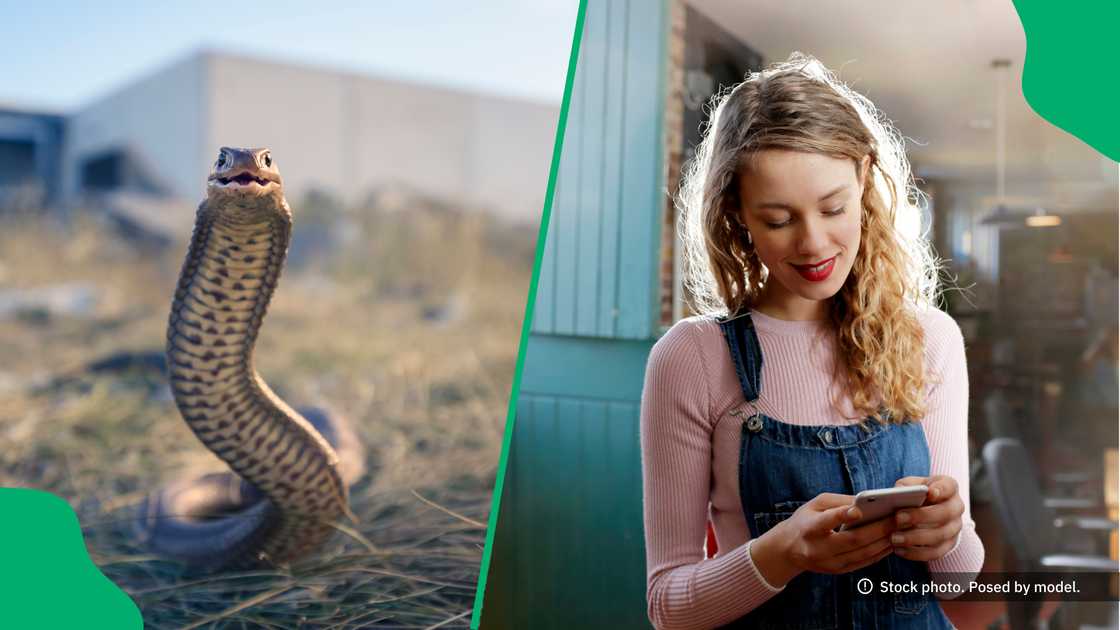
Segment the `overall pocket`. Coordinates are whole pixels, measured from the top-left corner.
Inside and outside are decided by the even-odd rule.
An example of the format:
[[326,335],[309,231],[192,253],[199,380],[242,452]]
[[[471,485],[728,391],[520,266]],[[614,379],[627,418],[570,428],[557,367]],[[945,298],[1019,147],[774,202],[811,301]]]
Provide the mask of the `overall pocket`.
[[929,581],[930,577],[925,564],[920,562],[905,559],[893,554],[886,558],[891,581],[897,585],[914,583],[918,585],[919,593],[894,593],[894,609],[896,613],[908,615],[917,615],[924,610],[931,596],[920,594],[921,585]]
[[[837,627],[837,600],[835,576],[827,574],[803,572],[788,583],[783,591],[746,616],[745,620],[752,628],[811,630],[831,630]],[[782,502],[773,507],[782,511],[753,513],[752,517],[760,535],[789,517],[803,502]]]

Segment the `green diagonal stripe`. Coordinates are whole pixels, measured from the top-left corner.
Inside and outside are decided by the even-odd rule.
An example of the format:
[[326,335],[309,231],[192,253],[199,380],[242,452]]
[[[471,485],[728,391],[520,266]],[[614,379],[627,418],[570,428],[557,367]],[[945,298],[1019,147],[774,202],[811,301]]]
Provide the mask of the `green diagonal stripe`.
[[541,266],[554,197],[556,183],[583,29],[587,0],[580,0],[574,30],[563,97],[557,125],[554,147],[540,225],[538,231],[532,276],[528,292],[515,373],[513,378],[501,453],[497,470],[485,545],[470,627],[477,630],[481,619],[486,582],[492,555],[494,539],[500,512],[500,506],[516,415],[516,411],[527,346],[532,324]]

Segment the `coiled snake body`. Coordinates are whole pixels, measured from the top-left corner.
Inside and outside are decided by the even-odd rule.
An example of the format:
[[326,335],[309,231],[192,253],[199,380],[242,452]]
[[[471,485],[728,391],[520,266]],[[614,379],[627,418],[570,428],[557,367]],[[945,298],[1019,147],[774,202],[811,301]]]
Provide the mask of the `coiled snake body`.
[[334,522],[348,513],[348,485],[364,473],[364,451],[351,429],[341,419],[318,408],[294,410],[273,392],[255,370],[253,348],[290,244],[292,213],[284,197],[281,179],[268,150],[223,148],[207,183],[207,198],[198,208],[194,230],[172,304],[167,335],[167,358],[171,388],[180,413],[197,437],[237,474],[219,473],[176,484],[147,499],[140,512],[139,531],[153,551],[201,568],[288,562],[315,547],[332,534]]

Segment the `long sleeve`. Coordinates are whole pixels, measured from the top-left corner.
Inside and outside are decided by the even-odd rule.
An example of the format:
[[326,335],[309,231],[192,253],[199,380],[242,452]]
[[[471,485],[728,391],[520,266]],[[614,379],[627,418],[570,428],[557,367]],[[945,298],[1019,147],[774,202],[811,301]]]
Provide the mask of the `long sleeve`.
[[751,560],[749,542],[729,550],[715,559],[706,559],[703,549],[708,513],[712,470],[709,378],[692,333],[692,323],[687,320],[678,324],[655,345],[648,362],[641,407],[641,435],[644,511],[647,564],[647,598],[649,619],[657,629],[706,628],[723,625],[747,613],[781,591],[767,584]]
[[[933,314],[935,320],[927,330],[927,351],[938,357],[939,369],[932,375],[927,398],[927,415],[921,422],[929,447],[931,459],[931,475],[947,475],[956,479],[965,510],[962,517],[962,528],[956,546],[946,555],[927,564],[932,573],[977,574],[981,568],[985,553],[982,542],[976,532],[970,508],[968,433],[968,380],[964,342],[959,327],[948,315],[938,311]],[[954,581],[967,577],[962,575],[954,577]]]

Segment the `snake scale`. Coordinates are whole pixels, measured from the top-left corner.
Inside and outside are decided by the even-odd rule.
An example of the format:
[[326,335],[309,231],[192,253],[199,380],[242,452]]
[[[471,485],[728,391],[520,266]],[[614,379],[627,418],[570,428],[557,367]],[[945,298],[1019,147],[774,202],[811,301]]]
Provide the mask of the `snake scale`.
[[233,470],[173,484],[145,500],[140,511],[138,529],[152,551],[203,569],[288,563],[318,546],[334,531],[334,522],[349,515],[348,486],[364,473],[364,449],[342,417],[319,408],[293,409],[271,390],[254,368],[254,345],[278,281],[291,240],[292,214],[284,196],[282,181],[268,149],[222,148],[207,181],[207,197],[198,207],[194,230],[172,302],[168,325],[166,353],[171,390],[180,414],[201,442]]

